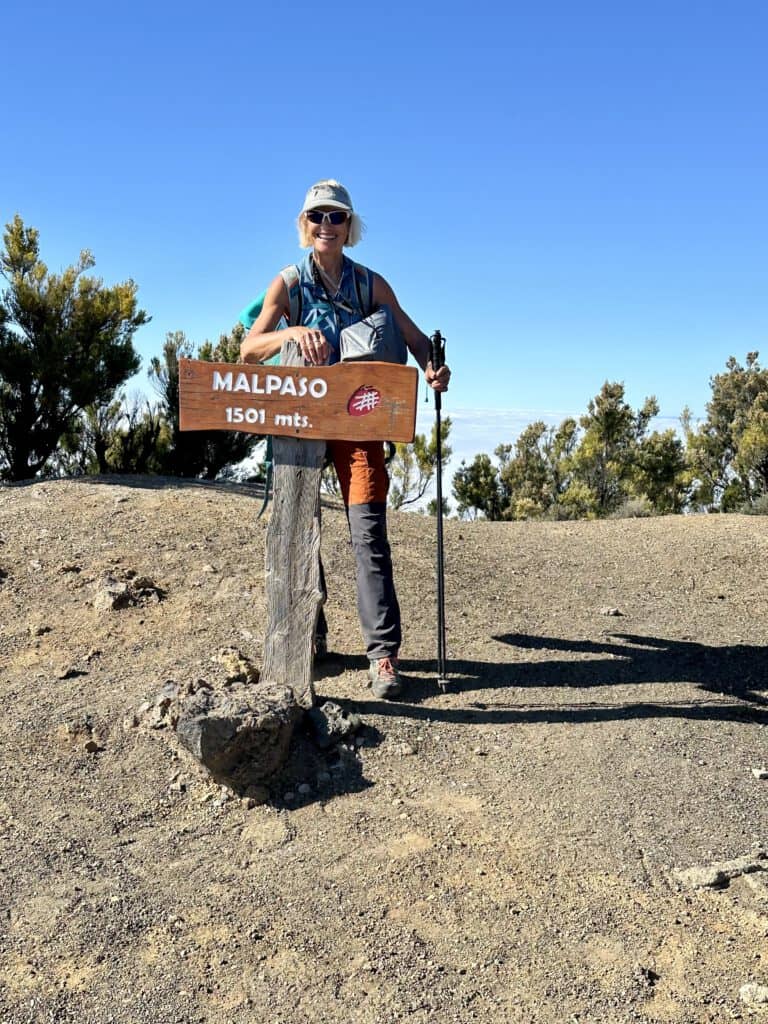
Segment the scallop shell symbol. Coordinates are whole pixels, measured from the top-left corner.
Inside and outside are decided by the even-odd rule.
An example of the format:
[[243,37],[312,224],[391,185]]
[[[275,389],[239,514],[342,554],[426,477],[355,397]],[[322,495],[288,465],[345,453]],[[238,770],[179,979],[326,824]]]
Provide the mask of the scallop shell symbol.
[[359,417],[367,414],[375,410],[381,403],[381,395],[377,388],[370,385],[362,385],[353,394],[349,400],[347,408],[349,415]]

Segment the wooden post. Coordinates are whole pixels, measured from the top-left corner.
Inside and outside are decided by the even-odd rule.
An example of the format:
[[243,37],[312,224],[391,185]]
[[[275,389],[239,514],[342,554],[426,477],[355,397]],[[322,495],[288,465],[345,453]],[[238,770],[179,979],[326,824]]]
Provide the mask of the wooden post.
[[319,567],[320,531],[319,489],[327,439],[413,441],[415,427],[418,372],[412,367],[373,362],[344,363],[328,367],[307,367],[294,341],[283,345],[280,367],[248,366],[192,360],[180,360],[180,425],[182,430],[240,430],[273,435],[274,499],[267,535],[266,556],[267,627],[261,681],[292,688],[297,702],[306,708],[315,702],[311,679],[314,635],[322,598]]
[[[266,543],[266,592],[267,618],[262,681],[291,686],[298,704],[310,708],[316,700],[312,682],[313,641],[322,599],[320,580],[320,483],[326,448],[326,442],[275,436],[273,440],[274,496]],[[284,343],[281,355],[281,365],[305,365],[295,341]]]

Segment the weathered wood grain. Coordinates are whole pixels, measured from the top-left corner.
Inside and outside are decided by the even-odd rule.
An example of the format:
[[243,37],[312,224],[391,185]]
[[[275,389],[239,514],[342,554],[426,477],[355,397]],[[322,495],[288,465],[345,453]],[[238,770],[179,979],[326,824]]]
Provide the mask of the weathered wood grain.
[[[320,481],[326,446],[324,441],[274,437],[273,442],[274,472],[274,495],[266,545],[266,588],[267,622],[262,673],[262,682],[292,687],[298,704],[310,708],[314,702],[312,682],[312,645],[322,598],[319,563],[320,545]],[[284,365],[302,365],[303,361],[295,342],[287,342],[283,347],[281,358]]]
[[180,426],[182,430],[235,430],[253,433],[327,440],[383,440],[411,442],[415,432],[418,372],[414,367],[375,362],[344,363],[328,367],[273,366],[214,363],[196,360],[180,360]]

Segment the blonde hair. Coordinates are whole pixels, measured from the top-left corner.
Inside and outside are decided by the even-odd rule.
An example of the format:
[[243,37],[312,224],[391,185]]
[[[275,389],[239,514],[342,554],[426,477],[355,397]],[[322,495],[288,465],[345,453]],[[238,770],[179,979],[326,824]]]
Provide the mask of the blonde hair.
[[[365,230],[365,224],[357,213],[352,211],[348,221],[348,232],[344,247],[350,247],[357,245],[361,240]],[[309,224],[303,211],[296,220],[300,248],[308,248],[312,246],[312,241]],[[343,187],[336,179],[326,179],[315,184],[326,185],[334,188]]]

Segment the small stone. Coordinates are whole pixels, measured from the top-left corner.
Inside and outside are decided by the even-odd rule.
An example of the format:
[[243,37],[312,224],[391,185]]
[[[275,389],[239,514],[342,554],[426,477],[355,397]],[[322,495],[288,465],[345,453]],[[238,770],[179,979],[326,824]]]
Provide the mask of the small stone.
[[768,780],[768,769],[760,768],[753,768],[752,773],[755,778],[759,780]]
[[413,746],[407,743],[401,743],[398,748],[398,753],[402,756],[412,756],[416,755],[417,751]]
[[330,773],[326,771],[322,771],[317,774],[317,783],[321,786],[329,784],[332,780],[332,777]]
[[38,625],[34,625],[29,627],[29,631],[32,636],[36,637],[44,635],[50,633],[52,630],[50,626],[46,624],[40,624]]
[[128,731],[139,726],[140,722],[138,714],[134,713],[123,718],[123,730]]
[[487,752],[483,749],[481,747],[478,747],[474,748],[473,753],[478,756],[487,756]]
[[672,871],[673,877],[685,887],[690,889],[707,888],[721,888],[728,884],[732,879],[766,869],[766,855],[764,849],[758,848],[752,854],[729,861],[720,862],[710,865]]
[[56,678],[63,681],[81,676],[87,675],[87,672],[74,666],[69,666],[56,673]]
[[312,791],[312,787],[307,783],[301,783],[297,788],[299,795],[309,795]]
[[763,1005],[768,1004],[768,986],[762,985],[755,983],[749,983],[742,986],[739,991],[740,998],[746,1005]]
[[686,888],[694,889],[703,888],[718,888],[724,886],[729,880],[728,874],[714,866],[712,867],[697,867],[674,872],[675,876]]
[[94,609],[98,612],[105,612],[124,608],[133,603],[132,596],[127,584],[107,575],[102,581],[94,600]]
[[224,668],[226,672],[226,679],[228,683],[258,683],[260,674],[258,668],[245,656],[237,649],[233,647],[219,649],[217,653],[217,660]]
[[758,872],[745,875],[744,880],[747,886],[751,889],[754,896],[764,902],[768,901],[768,872]]
[[86,752],[94,754],[99,752],[104,749],[97,741],[93,739],[89,739],[84,743],[84,748]]
[[295,793],[291,791],[288,791],[283,794],[283,800],[287,803],[292,802],[295,798]]
[[359,715],[348,712],[333,702],[327,701],[322,706],[311,708],[308,712],[308,718],[312,729],[314,741],[321,749],[326,750],[344,740],[349,741],[362,726],[362,721]]
[[600,614],[606,616],[618,617],[623,616],[623,612],[619,609],[615,607],[604,606],[599,609]]
[[207,574],[214,574],[219,571],[211,564],[207,564],[202,567],[200,571]]

